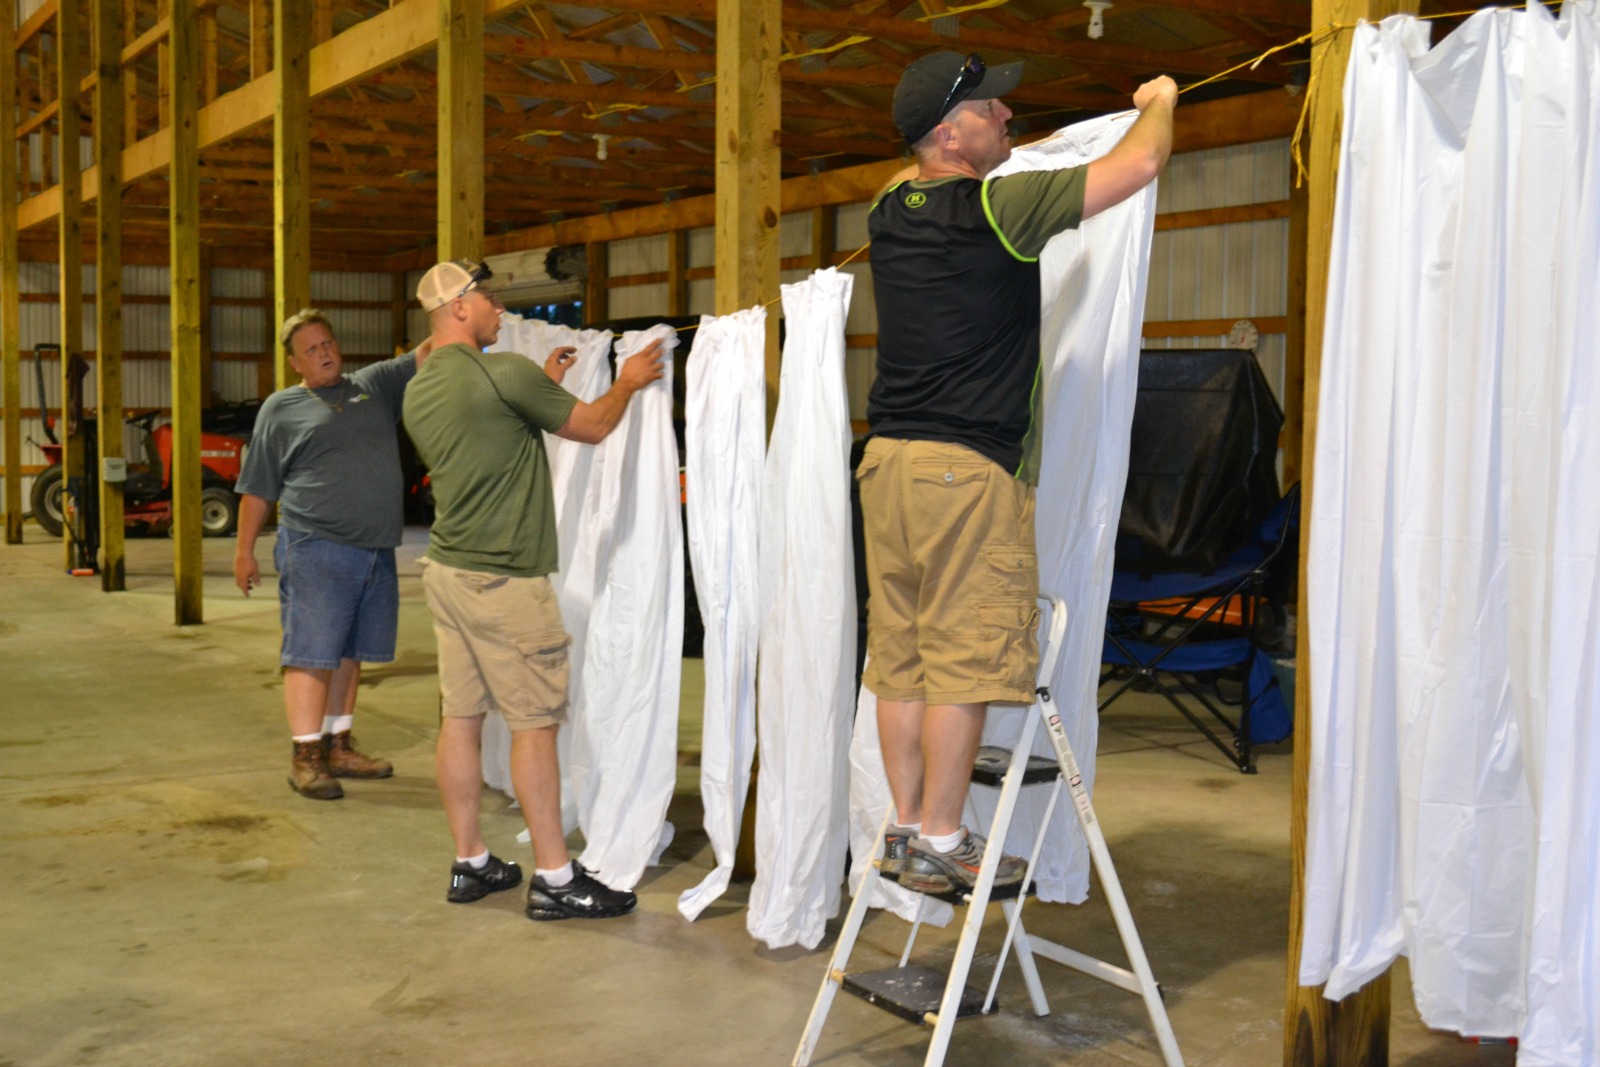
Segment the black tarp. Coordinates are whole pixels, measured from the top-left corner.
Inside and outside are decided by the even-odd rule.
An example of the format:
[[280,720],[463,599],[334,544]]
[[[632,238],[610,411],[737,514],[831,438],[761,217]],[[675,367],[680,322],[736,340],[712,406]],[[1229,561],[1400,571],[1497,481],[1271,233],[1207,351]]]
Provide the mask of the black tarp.
[[1209,571],[1241,545],[1280,498],[1275,462],[1283,414],[1252,352],[1226,349],[1141,350],[1137,396],[1133,418],[1128,479],[1121,513],[1117,549],[1117,568],[1145,571]]

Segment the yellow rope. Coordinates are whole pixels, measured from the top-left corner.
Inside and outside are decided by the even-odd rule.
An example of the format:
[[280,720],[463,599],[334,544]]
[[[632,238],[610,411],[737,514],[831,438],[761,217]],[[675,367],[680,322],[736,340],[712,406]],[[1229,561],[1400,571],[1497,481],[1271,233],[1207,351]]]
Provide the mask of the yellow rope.
[[829,54],[857,44],[865,43],[874,39],[870,36],[862,35],[852,36],[834,44],[796,53],[786,53],[780,56],[780,62],[796,60],[817,55]]
[[971,12],[995,8],[1003,6],[1011,0],[980,0],[980,2],[956,8],[952,8],[942,12],[930,13],[918,17],[916,21],[928,22],[943,18],[962,15]]

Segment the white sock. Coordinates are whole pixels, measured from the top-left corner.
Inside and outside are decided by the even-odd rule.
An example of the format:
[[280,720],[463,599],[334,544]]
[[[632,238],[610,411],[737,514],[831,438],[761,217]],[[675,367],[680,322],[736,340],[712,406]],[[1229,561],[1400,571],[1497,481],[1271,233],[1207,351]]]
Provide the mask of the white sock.
[[292,735],[292,741],[296,743],[306,743],[320,741],[324,735],[318,733],[313,734],[299,735]]
[[924,836],[923,840],[932,846],[935,851],[941,854],[947,854],[954,851],[960,844],[965,836],[965,828],[958,828],[958,830],[948,835]]
[[909,823],[897,824],[899,829],[906,832],[908,836],[920,836],[922,827],[921,822]]
[[536,876],[551,888],[560,888],[570,883],[574,876],[573,864],[569,861],[566,865],[556,870],[535,869]]
[[461,863],[465,863],[478,870],[483,869],[487,864],[490,857],[490,851],[486,848],[481,854],[471,857],[457,857],[456,862]]
[[340,716],[324,716],[322,730],[324,734],[333,734],[351,731],[353,723],[353,715],[344,715]]

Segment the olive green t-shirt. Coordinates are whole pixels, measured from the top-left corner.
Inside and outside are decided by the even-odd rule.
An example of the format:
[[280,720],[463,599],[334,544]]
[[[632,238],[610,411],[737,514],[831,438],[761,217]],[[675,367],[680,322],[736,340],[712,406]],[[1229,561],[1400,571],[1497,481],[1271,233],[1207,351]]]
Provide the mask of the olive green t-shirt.
[[457,568],[520,577],[542,576],[558,570],[557,534],[550,471],[540,431],[555,431],[565,424],[577,401],[527,358],[515,353],[481,353],[462,343],[435,349],[408,387],[403,407],[404,425],[430,473],[436,511],[427,555],[433,560]]

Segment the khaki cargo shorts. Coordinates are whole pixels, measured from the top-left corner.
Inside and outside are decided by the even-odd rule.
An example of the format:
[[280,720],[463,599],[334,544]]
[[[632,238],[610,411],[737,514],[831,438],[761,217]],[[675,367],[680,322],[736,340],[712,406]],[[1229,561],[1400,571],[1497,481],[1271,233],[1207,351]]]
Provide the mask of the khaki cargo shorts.
[[869,589],[868,664],[863,682],[881,700],[924,700],[932,704],[1034,702],[1038,663],[1038,573],[1034,531],[1034,491],[991,460],[966,447],[947,443],[876,438],[869,441],[857,472],[863,513]]
[[442,715],[449,717],[474,717],[498,710],[512,732],[558,725],[567,719],[569,669],[568,644],[554,590],[548,577],[520,578],[462,569],[423,559],[423,584],[437,639]]

